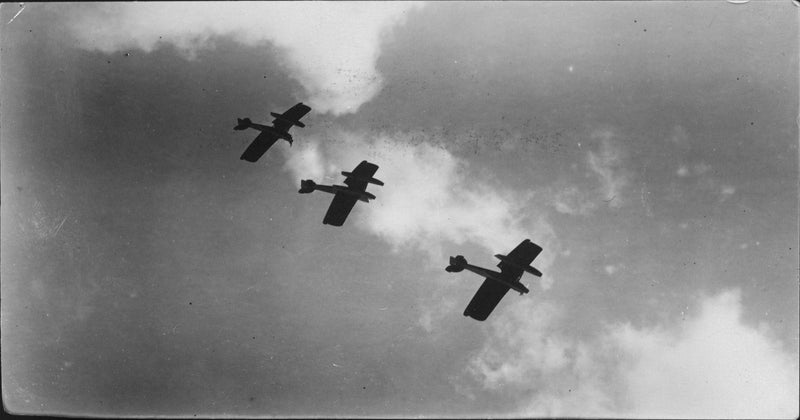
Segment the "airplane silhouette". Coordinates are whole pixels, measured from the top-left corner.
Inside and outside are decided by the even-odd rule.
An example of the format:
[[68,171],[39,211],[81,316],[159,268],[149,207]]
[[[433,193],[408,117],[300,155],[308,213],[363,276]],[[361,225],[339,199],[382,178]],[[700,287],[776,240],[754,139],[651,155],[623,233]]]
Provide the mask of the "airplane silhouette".
[[241,156],[240,159],[255,163],[278,139],[285,139],[291,146],[293,139],[291,135],[288,131],[292,126],[305,127],[299,120],[312,109],[302,103],[298,103],[282,114],[278,114],[274,112],[269,113],[275,118],[270,126],[252,123],[249,118],[237,119],[238,123],[233,129],[239,131],[251,128],[261,131]]
[[383,182],[372,177],[378,169],[378,166],[364,160],[351,172],[341,172],[347,179],[343,182],[347,185],[317,185],[313,180],[302,180],[299,193],[310,193],[316,190],[334,194],[334,198],[323,220],[323,224],[327,224],[335,226],[342,226],[347,217],[357,201],[369,202],[369,200],[376,198],[373,194],[366,192],[367,183],[370,183],[382,186]]
[[506,256],[501,254],[494,255],[501,261],[498,265],[502,271],[498,272],[468,264],[466,259],[462,256],[450,257],[450,265],[446,268],[446,272],[459,272],[465,269],[485,277],[485,280],[468,305],[463,316],[468,316],[480,321],[485,320],[509,290],[513,289],[521,294],[529,293],[529,289],[519,281],[524,271],[540,277],[542,273],[530,265],[542,250],[542,248],[528,239],[526,239]]

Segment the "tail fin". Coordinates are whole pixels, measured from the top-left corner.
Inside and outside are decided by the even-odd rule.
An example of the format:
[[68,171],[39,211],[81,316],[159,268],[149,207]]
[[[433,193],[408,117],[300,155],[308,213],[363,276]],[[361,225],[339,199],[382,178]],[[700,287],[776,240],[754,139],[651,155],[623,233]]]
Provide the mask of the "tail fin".
[[446,267],[446,271],[453,273],[462,271],[467,263],[467,260],[461,255],[454,257],[450,257],[450,266]]
[[301,183],[301,187],[299,191],[299,193],[309,193],[313,192],[316,186],[315,182],[311,180],[302,180]]
[[252,121],[248,118],[240,119],[237,118],[238,123],[234,128],[234,130],[243,130],[247,129],[250,125]]

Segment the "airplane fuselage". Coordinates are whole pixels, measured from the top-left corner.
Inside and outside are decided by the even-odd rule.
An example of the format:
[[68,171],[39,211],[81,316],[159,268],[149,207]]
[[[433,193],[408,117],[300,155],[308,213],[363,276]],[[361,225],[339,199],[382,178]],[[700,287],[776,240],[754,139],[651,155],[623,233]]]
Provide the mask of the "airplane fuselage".
[[275,127],[259,124],[254,123],[250,123],[248,127],[261,131],[265,131],[271,133],[277,137],[291,142],[293,139],[290,133],[276,129]]
[[464,269],[498,282],[501,283],[522,294],[528,293],[530,290],[519,282],[521,275],[515,279],[507,279],[502,273],[476,266],[469,264],[465,264]]
[[365,191],[354,190],[346,186],[340,185],[316,185],[313,187],[317,190],[330,193],[332,194],[341,193],[355,197],[361,201],[365,202],[369,202],[370,199],[375,199],[376,197],[372,194]]

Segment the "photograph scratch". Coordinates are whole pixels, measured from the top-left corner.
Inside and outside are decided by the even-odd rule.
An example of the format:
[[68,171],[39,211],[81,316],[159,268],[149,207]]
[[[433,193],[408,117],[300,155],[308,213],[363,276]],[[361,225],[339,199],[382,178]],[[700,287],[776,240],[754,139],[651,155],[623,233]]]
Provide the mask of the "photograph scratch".
[[7,22],[7,24],[11,24],[23,11],[25,8],[24,3],[20,3],[20,5],[21,9]]

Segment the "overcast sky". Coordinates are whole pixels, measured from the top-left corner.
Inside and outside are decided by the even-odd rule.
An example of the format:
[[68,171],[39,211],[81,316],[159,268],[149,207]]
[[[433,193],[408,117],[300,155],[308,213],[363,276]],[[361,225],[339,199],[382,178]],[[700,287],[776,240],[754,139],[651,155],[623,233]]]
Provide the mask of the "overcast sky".
[[[263,3],[2,4],[0,115],[2,190],[2,373],[4,405],[13,412],[101,415],[668,417],[798,417],[798,9],[789,1],[734,3],[719,2]],[[483,279],[471,273],[446,273],[447,256],[462,254],[472,263],[493,269],[495,253],[507,253],[527,237],[545,249],[534,263],[544,277],[523,276],[531,294],[508,293],[485,323],[461,315]],[[379,165],[374,202],[358,203],[342,228],[321,224],[332,195],[297,193],[301,178],[331,185],[363,159]],[[313,108],[294,132],[294,146],[279,141],[255,164],[238,159],[257,132],[232,130],[238,117],[263,123],[301,100]]]

